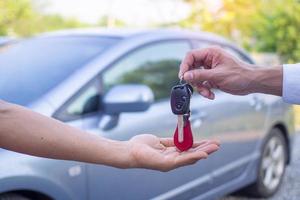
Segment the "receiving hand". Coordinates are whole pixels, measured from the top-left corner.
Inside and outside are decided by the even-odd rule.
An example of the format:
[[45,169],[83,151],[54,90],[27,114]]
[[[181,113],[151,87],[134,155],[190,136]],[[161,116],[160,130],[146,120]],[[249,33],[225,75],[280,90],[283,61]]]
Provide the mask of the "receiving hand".
[[182,166],[189,165],[196,163],[199,159],[207,159],[208,155],[218,150],[219,148],[219,142],[214,140],[204,140],[200,142],[196,142],[193,147],[189,150],[185,152],[181,152],[174,147],[173,138],[161,138],[148,134],[144,135],[138,135],[134,137],[129,141],[130,149],[130,154],[132,158],[132,167],[153,169],[163,171],[168,171]]

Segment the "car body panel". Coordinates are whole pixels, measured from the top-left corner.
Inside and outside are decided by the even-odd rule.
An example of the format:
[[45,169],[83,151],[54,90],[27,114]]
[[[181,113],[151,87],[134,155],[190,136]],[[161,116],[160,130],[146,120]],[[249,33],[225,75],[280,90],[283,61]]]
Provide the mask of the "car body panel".
[[[86,186],[85,165],[82,163],[67,161],[63,161],[34,157],[8,151],[1,150],[0,169],[1,173],[0,174],[0,193],[8,191],[26,190],[39,192],[55,199],[86,199]],[[76,169],[77,173],[72,172]]]

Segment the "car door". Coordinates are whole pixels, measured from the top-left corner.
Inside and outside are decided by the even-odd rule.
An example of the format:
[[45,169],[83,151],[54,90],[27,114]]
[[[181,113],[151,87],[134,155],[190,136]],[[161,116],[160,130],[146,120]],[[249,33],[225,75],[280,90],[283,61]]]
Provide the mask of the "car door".
[[[236,96],[215,90],[216,95],[215,100],[208,102],[205,108],[201,107],[201,103],[195,106],[197,109],[202,110],[202,114],[209,125],[209,131],[206,136],[209,137],[219,139],[221,142],[221,149],[210,157],[213,159],[213,168],[214,186],[225,184],[244,173],[247,166],[258,157],[257,150],[258,141],[263,136],[265,118],[266,106],[257,94],[253,94],[242,96]],[[220,45],[231,54],[247,62],[252,62],[246,56],[231,46]],[[214,43],[215,42],[205,43],[202,41],[197,41],[196,47],[202,48]],[[203,97],[199,97],[199,102],[206,101]]]
[[[178,82],[178,67],[182,59],[190,48],[190,43],[185,40],[176,40],[172,41],[160,41],[142,46],[128,53],[115,62],[98,77],[101,82],[98,96],[102,96],[114,86],[122,84],[134,83],[146,85],[151,88],[155,96],[155,100],[152,106],[146,112],[126,113],[121,113],[116,126],[109,129],[103,129],[102,123],[110,117],[101,110],[101,105],[87,106],[90,107],[98,108],[98,112],[85,115],[83,125],[86,130],[102,136],[118,140],[126,140],[135,135],[146,133],[154,134],[160,137],[172,137],[176,126],[176,117],[171,113],[169,101],[169,96],[171,87]],[[193,166],[185,167],[165,173],[150,170],[138,169],[123,170],[110,167],[89,164],[87,168],[88,176],[88,181],[89,199],[148,199],[160,195],[165,198],[177,196],[183,199],[188,199],[208,190],[211,184],[211,179],[209,173],[211,169],[210,159],[207,160]],[[76,103],[74,105],[80,105],[82,103]],[[74,106],[73,111],[78,109]],[[80,108],[78,112],[83,112]]]

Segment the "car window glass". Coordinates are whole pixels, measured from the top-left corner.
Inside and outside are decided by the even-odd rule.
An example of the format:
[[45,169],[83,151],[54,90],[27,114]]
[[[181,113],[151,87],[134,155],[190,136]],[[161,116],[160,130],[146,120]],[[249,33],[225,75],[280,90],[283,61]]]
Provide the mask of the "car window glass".
[[0,49],[0,72],[1,76],[0,83],[0,98],[7,101],[23,105],[27,105],[37,100],[54,88],[88,63],[119,41],[119,39],[102,37],[78,36],[51,36],[47,37],[37,37],[10,44]]
[[214,44],[206,41],[195,40],[197,41],[193,41],[193,49],[200,49],[208,47],[213,45]]
[[178,82],[178,74],[179,66],[181,61],[185,55],[190,49],[190,44],[186,41],[170,41],[166,42],[162,42],[149,45],[145,46],[131,53],[119,61],[115,64],[104,74],[103,79],[103,83],[105,91],[116,85],[121,84],[143,84],[149,86],[152,90],[154,94],[156,100],[158,100],[169,97],[170,90],[172,86]]
[[231,48],[227,47],[224,47],[225,50],[232,55],[237,58],[245,61],[244,57],[239,53],[235,50]]
[[223,46],[224,49],[232,55],[239,59],[244,61],[245,62],[252,64],[253,64],[253,60],[251,60],[251,58],[246,56],[246,55],[233,48],[225,46],[224,48]]
[[71,115],[80,115],[88,113],[97,110],[97,102],[98,100],[95,102],[94,98],[98,96],[98,92],[96,87],[89,87],[88,89],[83,92],[80,96],[73,101],[67,109],[67,113]]
[[100,98],[99,85],[100,87],[99,81],[95,81],[94,83],[89,85],[85,88],[84,88],[76,95],[64,106],[63,106],[62,110],[57,113],[54,117],[63,121],[67,121],[76,119],[81,116],[87,114],[96,112],[100,110]]
[[[251,63],[251,61],[246,57],[242,54],[236,50],[230,47],[226,46],[221,46],[224,49],[229,53],[237,58],[242,60],[248,63]],[[197,40],[193,42],[193,45],[195,49],[199,49],[208,47],[214,45],[219,46],[221,45],[220,44],[212,42],[203,41],[199,40]]]

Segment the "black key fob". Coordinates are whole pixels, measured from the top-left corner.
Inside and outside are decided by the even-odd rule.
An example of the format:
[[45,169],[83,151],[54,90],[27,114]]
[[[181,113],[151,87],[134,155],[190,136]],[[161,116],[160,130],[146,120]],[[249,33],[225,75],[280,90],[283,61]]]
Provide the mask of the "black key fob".
[[180,84],[173,87],[171,93],[171,106],[172,112],[176,115],[181,115],[188,114],[190,111],[190,103],[191,95],[193,94],[193,90],[192,86],[186,83],[182,84]]

